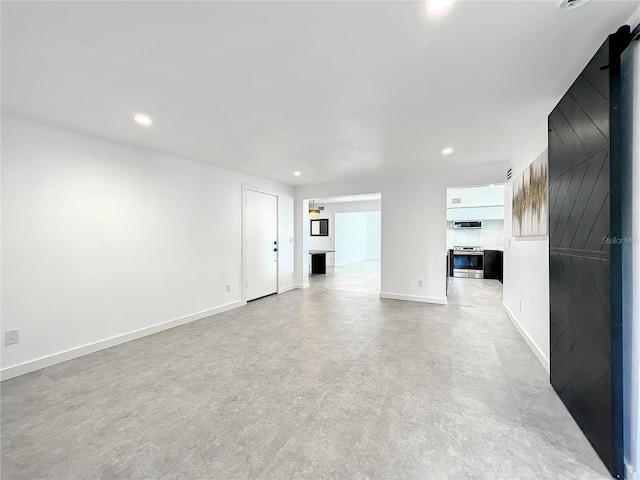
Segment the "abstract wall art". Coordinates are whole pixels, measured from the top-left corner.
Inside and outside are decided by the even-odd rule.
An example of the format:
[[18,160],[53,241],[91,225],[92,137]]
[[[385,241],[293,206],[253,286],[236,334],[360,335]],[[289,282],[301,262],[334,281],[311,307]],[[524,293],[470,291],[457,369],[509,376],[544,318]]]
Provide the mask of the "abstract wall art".
[[548,234],[548,153],[546,149],[542,154],[535,159],[513,182],[512,213],[512,236],[536,236]]

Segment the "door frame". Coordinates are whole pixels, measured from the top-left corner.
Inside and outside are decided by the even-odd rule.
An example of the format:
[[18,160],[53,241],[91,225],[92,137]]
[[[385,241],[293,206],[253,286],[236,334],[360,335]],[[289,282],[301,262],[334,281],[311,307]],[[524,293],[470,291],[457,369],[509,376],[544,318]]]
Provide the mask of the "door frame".
[[246,217],[247,195],[247,190],[269,195],[276,197],[276,232],[278,244],[276,278],[277,284],[276,294],[280,294],[280,271],[281,263],[280,232],[280,215],[279,211],[281,195],[274,191],[264,187],[250,184],[242,183],[242,207],[241,211],[242,217],[242,231],[241,235],[242,241],[242,294],[241,299],[246,305],[247,299],[247,262],[246,258],[247,252]]
[[[381,186],[377,188],[342,192],[341,190],[322,193],[322,189],[317,191],[315,196],[307,194],[303,195],[297,194],[294,205],[294,215],[295,235],[300,237],[295,239],[294,260],[294,264],[298,266],[295,275],[297,289],[305,289],[310,288],[310,272],[309,267],[310,263],[309,254],[310,224],[308,213],[310,204],[313,199],[317,199],[347,197],[376,194],[380,195],[381,206],[380,211],[381,219],[380,238],[381,248],[380,271],[380,286],[379,296],[383,299],[383,279],[385,278],[384,243],[384,193]],[[335,222],[334,224],[334,241],[335,239]],[[336,257],[334,252],[334,267]],[[301,211],[296,210],[301,207]]]

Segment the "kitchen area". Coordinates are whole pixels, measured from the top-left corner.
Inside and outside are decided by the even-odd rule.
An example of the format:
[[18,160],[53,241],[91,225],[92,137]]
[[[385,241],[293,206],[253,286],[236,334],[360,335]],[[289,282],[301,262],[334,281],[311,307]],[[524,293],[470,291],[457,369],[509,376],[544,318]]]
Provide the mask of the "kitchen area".
[[504,184],[468,187],[455,187],[447,189],[447,227],[446,231],[447,259],[447,279],[456,278],[468,278],[482,280],[499,280],[502,284],[503,276],[504,214]]

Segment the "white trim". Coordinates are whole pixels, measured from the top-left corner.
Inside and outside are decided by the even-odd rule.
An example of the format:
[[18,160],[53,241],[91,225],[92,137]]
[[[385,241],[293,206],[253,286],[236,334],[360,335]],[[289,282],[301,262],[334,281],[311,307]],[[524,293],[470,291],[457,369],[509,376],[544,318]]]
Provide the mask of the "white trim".
[[245,301],[237,301],[222,306],[199,312],[158,324],[89,344],[33,360],[17,365],[0,370],[0,377],[2,381],[38,370],[121,344],[176,327],[233,309],[246,305]]
[[640,472],[636,471],[634,471],[634,467],[631,465],[625,462],[626,476],[624,477],[628,480],[640,480]]
[[513,313],[503,301],[502,304],[503,309],[514,325],[518,331],[527,343],[539,361],[545,369],[548,374],[550,374],[550,364],[549,360],[545,355],[540,348],[536,343],[521,325]]
[[410,295],[381,292],[379,296],[380,298],[389,299],[401,300],[426,303],[438,304],[447,305],[448,301],[446,297],[427,297]]
[[310,287],[310,283],[305,283],[303,284],[295,284],[295,288],[298,289],[306,289]]
[[242,252],[241,263],[242,263],[241,270],[241,299],[246,303],[247,278],[246,271],[246,247],[247,242],[246,227],[245,223],[246,219],[246,213],[247,197],[246,193],[247,187],[243,182],[241,185],[241,220],[242,224],[241,229],[241,248]]
[[284,293],[289,291],[294,290],[296,289],[296,285],[292,285],[294,284],[287,286],[280,289],[279,289],[278,293]]

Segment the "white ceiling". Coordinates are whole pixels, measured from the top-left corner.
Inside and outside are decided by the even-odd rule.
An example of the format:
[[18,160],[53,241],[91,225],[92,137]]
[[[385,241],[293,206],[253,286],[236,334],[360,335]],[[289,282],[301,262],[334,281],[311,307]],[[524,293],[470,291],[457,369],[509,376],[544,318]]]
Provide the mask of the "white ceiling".
[[[507,161],[549,112],[607,35],[624,22],[638,6],[638,1],[592,1],[574,11],[560,11],[556,1],[459,1],[444,18],[428,19],[422,2],[2,2],[2,110],[65,128],[298,185],[421,171],[442,167]],[[155,121],[151,128],[139,127],[130,120],[135,112],[147,112]],[[446,158],[439,152],[448,145],[456,151]]]

